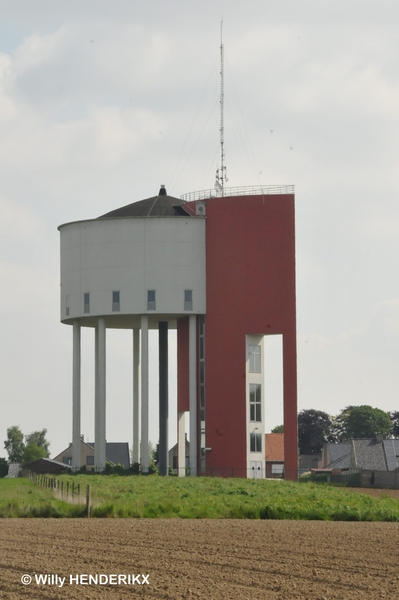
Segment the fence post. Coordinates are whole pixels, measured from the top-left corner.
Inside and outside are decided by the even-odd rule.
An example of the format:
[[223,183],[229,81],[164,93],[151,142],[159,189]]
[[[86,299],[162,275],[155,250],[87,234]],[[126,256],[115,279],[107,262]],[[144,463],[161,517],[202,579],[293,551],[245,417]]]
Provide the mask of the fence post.
[[78,483],[78,493],[77,491],[78,495],[78,502],[80,505],[80,483]]
[[68,501],[69,495],[69,483],[67,480],[66,485],[66,495]]
[[74,499],[75,491],[75,482],[72,482],[72,499]]
[[88,519],[90,516],[90,504],[91,490],[91,486],[89,485],[87,485],[86,492],[86,515]]

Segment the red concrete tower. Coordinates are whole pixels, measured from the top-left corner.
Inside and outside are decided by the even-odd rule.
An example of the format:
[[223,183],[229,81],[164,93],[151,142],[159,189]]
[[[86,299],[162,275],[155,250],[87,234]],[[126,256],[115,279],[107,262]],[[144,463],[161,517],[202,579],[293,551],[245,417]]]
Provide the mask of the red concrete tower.
[[[264,433],[266,429],[263,372],[263,336],[281,334],[283,343],[284,428],[285,434],[285,479],[297,479],[297,395],[296,350],[295,255],[294,195],[292,188],[267,188],[247,195],[248,190],[237,194],[200,200],[206,219],[206,315],[197,317],[197,473],[227,476],[264,476],[265,462]],[[178,324],[178,404],[179,414],[189,409],[187,364],[188,348],[188,319],[179,319]],[[185,205],[198,215],[198,202]]]

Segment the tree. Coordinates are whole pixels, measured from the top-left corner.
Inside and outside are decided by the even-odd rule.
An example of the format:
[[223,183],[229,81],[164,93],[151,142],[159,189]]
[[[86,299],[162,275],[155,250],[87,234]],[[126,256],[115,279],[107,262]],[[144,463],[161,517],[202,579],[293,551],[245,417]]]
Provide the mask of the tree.
[[156,463],[157,453],[157,447],[153,442],[149,441],[148,444],[148,456],[149,464],[154,464]]
[[24,451],[23,457],[22,464],[26,464],[43,458],[47,458],[48,454],[45,449],[45,448],[33,442],[25,446]]
[[8,458],[10,463],[21,463],[23,460],[24,449],[25,447],[23,439],[23,434],[19,426],[12,426],[7,429],[7,439],[4,443],[4,446],[8,454]]
[[15,462],[15,463],[24,464],[36,460],[49,457],[49,443],[46,438],[47,433],[47,429],[35,431],[25,436],[25,442],[24,440],[24,436],[19,426],[13,426],[7,429],[7,439],[4,444],[5,447],[8,453],[10,463]]
[[279,425],[275,427],[271,430],[271,433],[284,433],[284,425]]
[[336,416],[332,416],[331,419],[332,424],[331,429],[331,433],[334,441],[339,442],[343,442],[347,440],[347,421],[350,413],[355,406],[350,405],[341,410],[341,412]]
[[35,431],[30,434],[25,436],[25,446],[35,445],[39,448],[43,449],[44,453],[42,457],[49,458],[49,447],[50,443],[47,441],[46,437],[47,433],[47,429],[44,429],[40,431]]
[[325,412],[312,409],[302,410],[298,416],[298,438],[300,454],[309,454],[321,452],[324,442],[334,441],[332,437],[331,428],[332,423],[329,415]]
[[392,434],[395,438],[399,438],[399,411],[394,411],[396,412],[390,412],[389,415],[392,425]]
[[346,421],[346,439],[357,438],[375,438],[377,434],[382,434],[384,438],[390,437],[392,432],[392,423],[389,414],[377,408],[373,408],[367,405],[360,405],[362,406],[353,407],[350,411]]

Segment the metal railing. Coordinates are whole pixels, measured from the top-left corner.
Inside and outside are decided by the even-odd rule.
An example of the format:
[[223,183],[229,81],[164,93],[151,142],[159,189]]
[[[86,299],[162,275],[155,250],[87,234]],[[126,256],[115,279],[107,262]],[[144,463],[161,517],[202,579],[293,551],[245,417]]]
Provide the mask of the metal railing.
[[201,190],[184,194],[180,196],[180,199],[185,201],[190,202],[212,198],[237,196],[264,195],[270,195],[295,194],[295,185],[276,185],[274,186],[244,186],[224,188],[221,192],[214,189]]

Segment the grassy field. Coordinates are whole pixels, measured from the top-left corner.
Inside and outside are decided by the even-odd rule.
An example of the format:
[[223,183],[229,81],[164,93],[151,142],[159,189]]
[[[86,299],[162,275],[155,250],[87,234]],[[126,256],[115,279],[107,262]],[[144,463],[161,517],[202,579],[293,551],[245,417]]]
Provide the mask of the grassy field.
[[28,479],[20,478],[18,479],[0,479],[0,517],[79,517],[84,515],[84,507],[70,504],[57,500],[54,496],[51,490],[43,489],[38,487]]
[[[83,491],[88,483],[92,486],[92,517],[173,518],[219,518],[363,521],[399,521],[399,501],[383,494],[381,498],[374,498],[329,485],[280,481],[209,478],[161,478],[157,476],[142,477],[138,476],[122,477],[117,475],[99,476],[76,475],[59,477],[60,481],[80,483]],[[0,517],[84,517],[84,508],[80,505],[69,504],[56,499],[50,490],[38,488],[34,483],[24,479],[9,480],[0,478]]]

